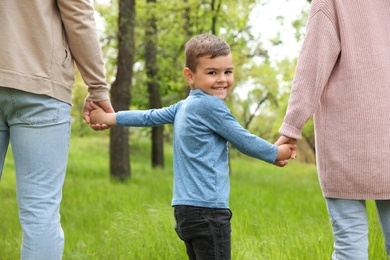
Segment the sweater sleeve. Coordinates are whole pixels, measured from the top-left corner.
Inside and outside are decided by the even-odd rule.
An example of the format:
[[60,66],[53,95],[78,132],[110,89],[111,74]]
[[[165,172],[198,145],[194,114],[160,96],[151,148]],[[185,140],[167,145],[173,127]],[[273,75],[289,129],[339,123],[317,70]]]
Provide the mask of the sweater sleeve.
[[123,111],[118,112],[116,118],[116,124],[119,126],[133,126],[137,127],[154,126],[159,126],[165,124],[173,124],[178,107],[181,105],[182,101],[168,107],[163,108],[159,109],[141,110]]
[[287,109],[283,124],[279,130],[281,134],[289,137],[298,139],[302,138],[302,130],[305,124],[313,115],[319,104],[321,96],[340,53],[341,47],[337,28],[331,20],[326,12],[319,10],[317,5],[316,10],[312,10],[311,16],[309,17],[305,40],[304,40],[296,69],[293,84]]
[[75,61],[85,83],[88,87],[89,94],[86,100],[97,101],[108,100],[108,85],[105,78],[104,63],[99,42],[94,16],[94,11],[89,0],[57,0],[58,5],[72,56]]

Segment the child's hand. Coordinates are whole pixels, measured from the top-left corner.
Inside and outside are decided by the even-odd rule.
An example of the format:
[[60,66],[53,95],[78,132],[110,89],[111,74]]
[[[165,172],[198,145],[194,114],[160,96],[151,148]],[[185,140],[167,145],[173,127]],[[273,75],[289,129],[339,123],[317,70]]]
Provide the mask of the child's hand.
[[105,114],[106,114],[104,110],[103,109],[92,102],[90,102],[92,109],[90,112],[90,123],[93,124],[101,124],[99,125],[105,124],[104,119]]
[[83,117],[86,123],[89,124],[92,129],[96,131],[104,130],[109,128],[111,127],[105,124],[92,124],[91,121],[90,116],[90,112],[95,109],[93,109],[92,104],[101,107],[105,112],[110,113],[114,113],[114,109],[113,109],[111,104],[109,100],[102,100],[104,101],[99,101],[95,103],[94,103],[90,101],[86,101],[83,108]]
[[[275,145],[279,146],[283,144],[291,144],[295,145],[297,144],[297,140],[293,138],[281,135],[283,136],[278,137],[280,138],[275,142]],[[295,159],[296,157],[297,150],[297,146],[294,146],[291,150],[292,152],[290,158],[291,159]]]
[[283,167],[288,164],[288,160],[290,159],[293,152],[294,151],[296,151],[296,144],[283,144],[279,146],[278,147],[278,154],[276,159],[274,163],[274,165],[278,166]]
[[95,126],[102,125],[102,126],[106,125],[110,127],[116,125],[116,114],[115,112],[109,113],[107,113],[104,109],[99,106],[98,106],[92,102],[90,104],[92,108],[92,110],[90,112],[90,119],[91,125]]

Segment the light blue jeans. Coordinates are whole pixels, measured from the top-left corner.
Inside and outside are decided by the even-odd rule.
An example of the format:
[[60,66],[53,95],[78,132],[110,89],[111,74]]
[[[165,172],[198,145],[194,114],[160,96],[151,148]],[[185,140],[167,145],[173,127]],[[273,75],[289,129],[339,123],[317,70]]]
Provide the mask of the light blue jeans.
[[10,140],[14,158],[16,177],[16,187],[19,215],[22,228],[22,234],[21,259],[36,260],[56,260],[62,258],[64,243],[64,237],[60,222],[60,204],[62,197],[62,189],[65,177],[70,138],[70,124],[71,120],[70,111],[70,105],[44,95],[37,95],[9,88],[0,87],[0,177],[2,172],[8,145]]
[[[333,260],[368,260],[368,221],[365,200],[351,200],[326,198],[326,201],[329,215],[332,226],[334,238],[334,251],[332,255]],[[385,247],[388,255],[390,255],[390,200],[375,200],[382,231],[385,238]]]

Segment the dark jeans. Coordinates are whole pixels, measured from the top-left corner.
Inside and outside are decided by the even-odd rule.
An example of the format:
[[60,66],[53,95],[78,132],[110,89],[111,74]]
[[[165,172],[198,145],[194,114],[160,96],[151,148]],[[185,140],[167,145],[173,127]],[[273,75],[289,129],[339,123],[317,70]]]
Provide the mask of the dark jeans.
[[228,209],[205,208],[201,207],[185,206],[174,206],[174,214],[176,221],[176,225],[175,229],[178,235],[185,243],[189,260],[202,260],[206,259],[215,260],[231,260],[231,225],[230,221],[232,217],[232,212]]

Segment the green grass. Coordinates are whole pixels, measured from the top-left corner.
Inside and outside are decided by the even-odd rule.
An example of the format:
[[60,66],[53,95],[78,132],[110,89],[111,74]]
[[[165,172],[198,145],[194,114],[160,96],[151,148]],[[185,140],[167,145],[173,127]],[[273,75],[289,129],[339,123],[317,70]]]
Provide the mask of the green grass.
[[[98,133],[93,137],[72,137],[68,169],[61,207],[62,224],[66,238],[64,259],[107,259],[111,260],[124,259],[186,259],[184,244],[179,239],[174,231],[173,209],[170,205],[172,189],[172,150],[170,145],[166,143],[166,169],[151,169],[150,164],[150,146],[147,141],[131,140],[132,179],[125,183],[112,182],[109,177],[108,154],[108,140],[105,133]],[[318,183],[315,166],[302,164],[293,160],[286,168],[279,168],[232,151],[231,196],[230,205],[233,212],[232,225],[232,258],[239,260],[273,259],[278,260],[330,259],[333,241],[325,204]],[[15,196],[15,180],[11,153],[9,151],[0,187],[1,209],[0,234],[0,259],[18,259],[21,240],[21,231],[18,218]],[[386,259],[374,204],[370,200],[368,204],[370,224],[370,259]]]

